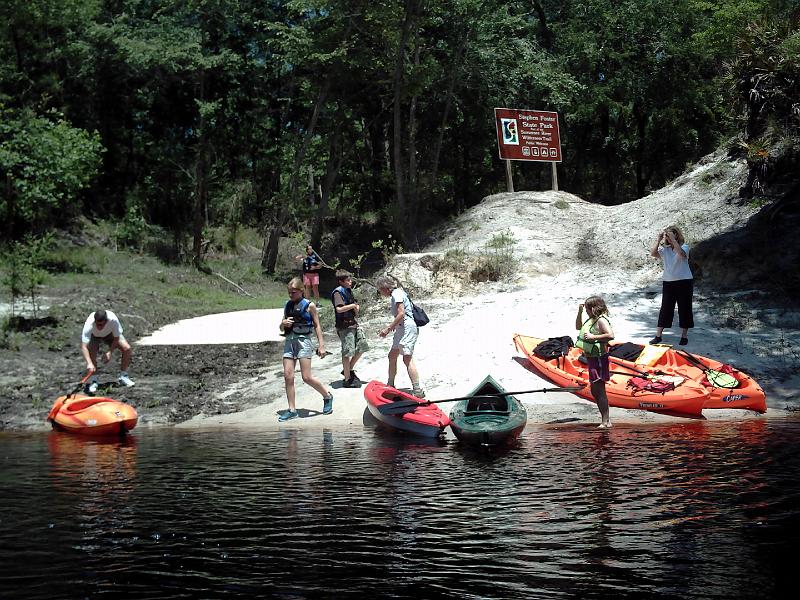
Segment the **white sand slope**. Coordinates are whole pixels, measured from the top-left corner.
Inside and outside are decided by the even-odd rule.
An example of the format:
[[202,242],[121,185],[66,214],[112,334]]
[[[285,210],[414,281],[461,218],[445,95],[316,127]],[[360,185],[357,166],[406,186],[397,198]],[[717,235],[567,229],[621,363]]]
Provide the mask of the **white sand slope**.
[[138,340],[138,345],[189,345],[212,344],[246,344],[280,340],[278,325],[283,309],[254,309],[225,313],[213,314],[195,318],[182,320],[159,329],[149,336]]

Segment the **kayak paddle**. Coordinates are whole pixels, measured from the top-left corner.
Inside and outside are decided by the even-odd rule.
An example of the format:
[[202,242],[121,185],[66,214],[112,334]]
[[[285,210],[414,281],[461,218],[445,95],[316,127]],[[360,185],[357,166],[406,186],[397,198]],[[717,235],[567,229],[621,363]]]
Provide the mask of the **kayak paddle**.
[[378,407],[379,411],[386,413],[394,409],[399,410],[412,407],[425,406],[430,404],[439,403],[452,402],[477,398],[493,398],[533,393],[560,392],[574,392],[583,389],[585,385],[571,387],[556,387],[531,390],[496,393],[480,394],[470,396],[436,400],[427,400],[421,399],[421,401],[405,400],[382,405]]
[[739,384],[738,380],[731,374],[709,368],[696,357],[685,350],[677,350],[678,353],[688,359],[704,372],[709,382],[716,388],[735,389]]

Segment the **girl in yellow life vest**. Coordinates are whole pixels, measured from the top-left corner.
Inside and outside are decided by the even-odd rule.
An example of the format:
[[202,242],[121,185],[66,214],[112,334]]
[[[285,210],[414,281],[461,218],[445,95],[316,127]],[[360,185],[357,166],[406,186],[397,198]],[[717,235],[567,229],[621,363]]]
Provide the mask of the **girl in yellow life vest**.
[[[601,415],[601,421],[600,428],[608,428],[612,426],[609,416],[609,407],[605,384],[610,378],[609,366],[608,343],[615,336],[608,317],[608,309],[604,300],[599,296],[590,296],[584,303],[579,305],[576,321],[576,327],[579,331],[576,346],[582,350],[588,361],[588,371],[591,393],[597,404]],[[584,320],[584,308],[587,312]]]

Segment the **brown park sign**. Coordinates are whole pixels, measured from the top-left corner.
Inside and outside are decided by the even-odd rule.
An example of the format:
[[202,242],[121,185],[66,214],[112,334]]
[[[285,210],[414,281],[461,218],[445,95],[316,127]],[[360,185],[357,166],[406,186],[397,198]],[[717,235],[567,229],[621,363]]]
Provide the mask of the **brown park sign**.
[[515,160],[561,162],[562,158],[558,120],[558,114],[554,112],[519,109],[495,108],[495,116],[500,158],[506,160]]

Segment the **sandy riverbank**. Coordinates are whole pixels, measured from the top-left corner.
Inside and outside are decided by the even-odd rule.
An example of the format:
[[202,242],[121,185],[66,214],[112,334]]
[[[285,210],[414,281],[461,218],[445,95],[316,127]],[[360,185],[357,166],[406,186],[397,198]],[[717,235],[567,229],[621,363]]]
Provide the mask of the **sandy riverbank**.
[[[510,390],[538,389],[552,385],[526,369],[512,343],[512,335],[517,332],[543,336],[574,335],[574,310],[584,297],[585,286],[580,272],[565,272],[558,275],[533,277],[523,285],[505,286],[494,284],[495,292],[485,295],[426,301],[425,306],[433,321],[422,330],[415,356],[429,399],[441,399],[460,396],[468,392],[487,374],[491,374]],[[297,428],[363,425],[365,404],[362,390],[341,388],[338,339],[330,335],[325,342],[334,355],[314,360],[314,374],[331,387],[335,397],[334,414],[326,416],[320,413],[322,403],[318,393],[301,383],[299,373],[297,404],[303,418],[280,424],[276,418],[286,406],[279,366],[250,382],[241,382],[226,393],[257,394],[264,403],[245,411],[223,415],[198,415],[178,427],[236,426],[287,427]],[[646,298],[625,273],[611,273],[596,281],[595,290],[606,297],[613,312],[613,322],[618,339],[644,342],[651,334],[651,323],[644,317],[657,314],[659,297]],[[594,405],[569,393],[520,395],[529,412],[529,424],[571,421],[587,423],[597,422],[598,413]],[[740,354],[725,341],[729,334],[714,327],[712,313],[704,307],[701,299],[689,349],[699,354],[718,356],[749,372],[760,369],[757,355]],[[730,410],[706,411],[707,419],[741,419],[782,418],[792,414],[785,408],[793,406],[800,381],[796,377],[781,382],[769,376],[760,380],[767,391],[769,410],[766,415]],[[386,378],[389,342],[376,335],[387,319],[373,317],[364,323],[372,346],[356,369],[363,381]],[[618,424],[682,420],[643,411],[612,409],[612,421]],[[410,385],[402,369],[396,381],[400,387]],[[723,354],[718,347],[728,347]]]
[[[630,204],[608,207],[592,204],[565,192],[526,192],[491,196],[443,228],[439,239],[420,254],[397,256],[388,269],[410,289],[433,321],[422,330],[415,357],[429,399],[457,398],[472,389],[486,374],[491,374],[510,390],[527,390],[551,385],[521,366],[511,340],[515,332],[541,337],[574,335],[576,306],[592,293],[604,296],[609,306],[617,340],[644,343],[652,337],[660,303],[661,264],[647,252],[657,231],[673,223],[683,227],[690,245],[744,228],[758,208],[733,201],[746,169],[720,154],[709,157],[665,188]],[[702,264],[694,264],[697,279],[694,305],[695,326],[690,333],[689,351],[732,364],[756,378],[767,393],[768,413],[761,417],[747,411],[705,411],[708,419],[784,418],[800,405],[800,348],[794,344],[800,337],[800,311],[776,296],[761,291],[737,289],[725,293],[702,283]],[[180,425],[184,427],[257,424],[269,427],[311,427],[362,422],[365,403],[361,390],[341,388],[338,338],[328,331],[325,344],[334,355],[314,360],[314,373],[334,390],[334,415],[322,416],[320,395],[299,383],[297,405],[305,418],[279,425],[276,417],[286,408],[281,371],[277,362],[254,379],[233,385],[224,394],[250,394],[260,399],[259,405],[246,411],[222,415],[199,415]],[[474,283],[466,271],[430,269],[431,259],[455,249],[467,253],[481,250],[500,232],[514,240],[515,275],[505,281]],[[595,405],[570,394],[533,394],[520,397],[528,406],[530,424],[575,419],[591,424],[599,418]],[[388,306],[382,301],[366,310],[362,320],[372,347],[356,368],[361,380],[386,379],[389,342],[376,334],[388,321]],[[612,421],[621,423],[676,419],[642,411],[612,410]],[[665,331],[664,342],[677,343],[677,330]],[[366,285],[357,292],[362,299],[375,293]],[[398,386],[410,385],[401,367]],[[323,310],[331,310],[329,302],[323,301]]]

